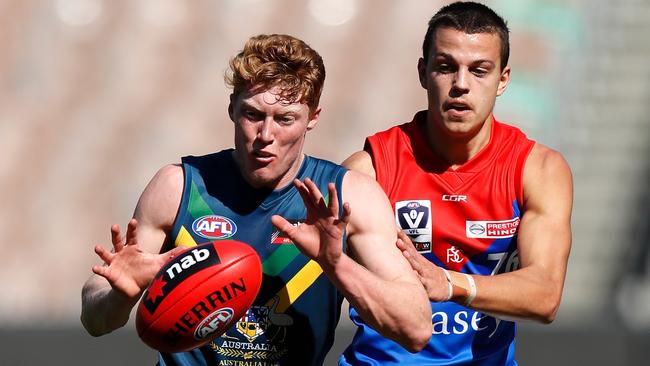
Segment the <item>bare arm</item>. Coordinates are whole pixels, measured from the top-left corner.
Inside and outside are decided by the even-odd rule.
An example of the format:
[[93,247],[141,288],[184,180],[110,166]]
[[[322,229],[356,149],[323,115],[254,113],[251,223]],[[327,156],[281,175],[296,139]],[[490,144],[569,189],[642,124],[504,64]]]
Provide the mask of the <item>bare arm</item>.
[[182,193],[183,181],[182,167],[170,164],[159,171],[144,190],[135,209],[134,218],[129,222],[125,240],[116,224],[111,227],[111,233],[113,249],[109,251],[97,244],[95,251],[105,264],[103,266],[97,265],[92,267],[93,274],[85,283],[82,290],[82,304],[81,321],[88,332],[94,336],[106,334],[126,324],[132,308],[138,301],[142,293],[162,265],[180,249],[173,250],[162,255],[158,254],[161,250],[173,223]]
[[477,296],[472,304],[474,308],[498,315],[509,317],[530,319],[548,323],[554,320],[561,300],[571,242],[571,216],[573,197],[572,178],[569,166],[560,154],[541,145],[537,144],[530,154],[524,170],[524,207],[518,235],[518,243],[520,270],[491,277],[476,276]]
[[[493,276],[472,275],[476,285],[476,296],[469,306],[474,309],[508,319],[526,319],[549,323],[554,320],[559,306],[563,288],[571,242],[571,229],[570,222],[573,196],[571,171],[567,163],[559,153],[538,144],[532,150],[524,170],[524,208],[518,234],[519,270]],[[397,244],[418,273],[432,300],[441,301],[439,288],[446,282],[439,268],[429,262],[412,249],[412,245]],[[452,299],[463,304],[468,294],[469,284],[464,275],[456,272],[449,271],[455,289]],[[408,241],[407,236],[401,236],[401,240]]]
[[[341,266],[334,271],[334,276],[341,285],[348,300],[368,323],[388,337],[401,343],[409,342],[414,345],[410,350],[417,350],[424,346],[431,336],[431,309],[426,292],[412,270],[409,264],[394,245],[397,231],[394,217],[390,203],[379,185],[371,178],[351,170],[344,178],[343,187],[344,198],[354,208],[348,227],[348,253],[356,262],[350,261],[350,267]],[[395,306],[394,299],[400,299],[399,306]]]
[[[428,341],[431,335],[431,309],[424,289],[406,261],[394,245],[396,237],[395,225],[388,200],[379,187],[372,179],[354,172],[348,172],[343,181],[343,190],[350,203],[345,203],[343,219],[338,221],[338,194],[331,183],[329,188],[330,202],[326,205],[317,187],[309,180],[294,182],[299,190],[308,209],[308,221],[296,228],[279,216],[274,216],[273,223],[288,234],[305,254],[318,262],[330,279],[342,292],[367,323],[385,336],[396,341],[412,352],[420,350]],[[342,236],[347,224],[350,257],[342,252]],[[399,307],[393,300],[400,299]],[[350,211],[350,205],[356,208]]]

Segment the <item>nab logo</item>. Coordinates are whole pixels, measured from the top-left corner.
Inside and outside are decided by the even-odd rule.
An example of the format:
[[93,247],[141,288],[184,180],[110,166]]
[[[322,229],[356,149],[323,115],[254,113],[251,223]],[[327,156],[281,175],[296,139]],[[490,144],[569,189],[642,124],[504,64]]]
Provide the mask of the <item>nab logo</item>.
[[459,202],[467,202],[467,196],[465,195],[448,195],[444,194],[446,195],[442,195],[442,201]]
[[208,249],[194,249],[190,251],[189,255],[183,256],[180,261],[172,264],[171,267],[166,270],[169,279],[174,279],[175,276],[181,274],[182,271],[187,269],[198,263],[203,261],[210,257],[210,253]]
[[237,232],[237,225],[230,219],[224,216],[212,215],[204,216],[195,220],[192,225],[192,230],[197,234],[205,238],[212,239],[224,239],[232,237]]
[[208,315],[197,327],[194,333],[194,338],[197,340],[203,340],[208,339],[211,335],[220,331],[224,329],[227,325],[233,318],[234,313],[233,309],[229,308],[222,308]]
[[160,271],[160,276],[155,279],[147,290],[144,295],[142,301],[150,314],[154,314],[160,304],[167,295],[187,278],[200,271],[206,268],[220,264],[221,261],[216,250],[212,244],[203,244],[190,250],[185,251],[166,264]]

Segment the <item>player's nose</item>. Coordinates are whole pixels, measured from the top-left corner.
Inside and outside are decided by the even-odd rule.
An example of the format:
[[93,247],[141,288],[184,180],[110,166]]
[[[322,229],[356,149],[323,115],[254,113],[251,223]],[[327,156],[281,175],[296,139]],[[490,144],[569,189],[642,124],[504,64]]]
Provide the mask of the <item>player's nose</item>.
[[262,122],[258,131],[258,135],[257,136],[259,140],[263,142],[268,143],[272,142],[274,138],[274,122],[272,117],[266,117]]

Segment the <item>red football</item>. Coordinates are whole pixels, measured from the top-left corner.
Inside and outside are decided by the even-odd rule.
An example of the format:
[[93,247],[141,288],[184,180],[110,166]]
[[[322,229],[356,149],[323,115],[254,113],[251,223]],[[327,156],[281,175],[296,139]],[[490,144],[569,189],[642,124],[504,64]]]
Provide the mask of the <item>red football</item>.
[[252,247],[242,242],[231,240],[222,240],[199,245],[182,252],[163,266],[143,295],[137,310],[136,319],[136,329],[141,339],[152,348],[165,352],[178,352],[187,351],[205,344],[221,335],[241,317],[253,303],[259,291],[262,280],[262,270],[259,257]]

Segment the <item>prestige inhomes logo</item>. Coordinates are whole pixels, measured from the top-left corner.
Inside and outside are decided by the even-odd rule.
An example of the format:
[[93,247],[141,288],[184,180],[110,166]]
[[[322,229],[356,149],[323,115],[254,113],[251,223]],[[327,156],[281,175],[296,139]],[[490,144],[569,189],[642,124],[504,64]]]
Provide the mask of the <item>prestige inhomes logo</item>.
[[516,235],[520,220],[518,216],[514,219],[498,221],[466,221],[466,234],[468,238],[507,238]]

